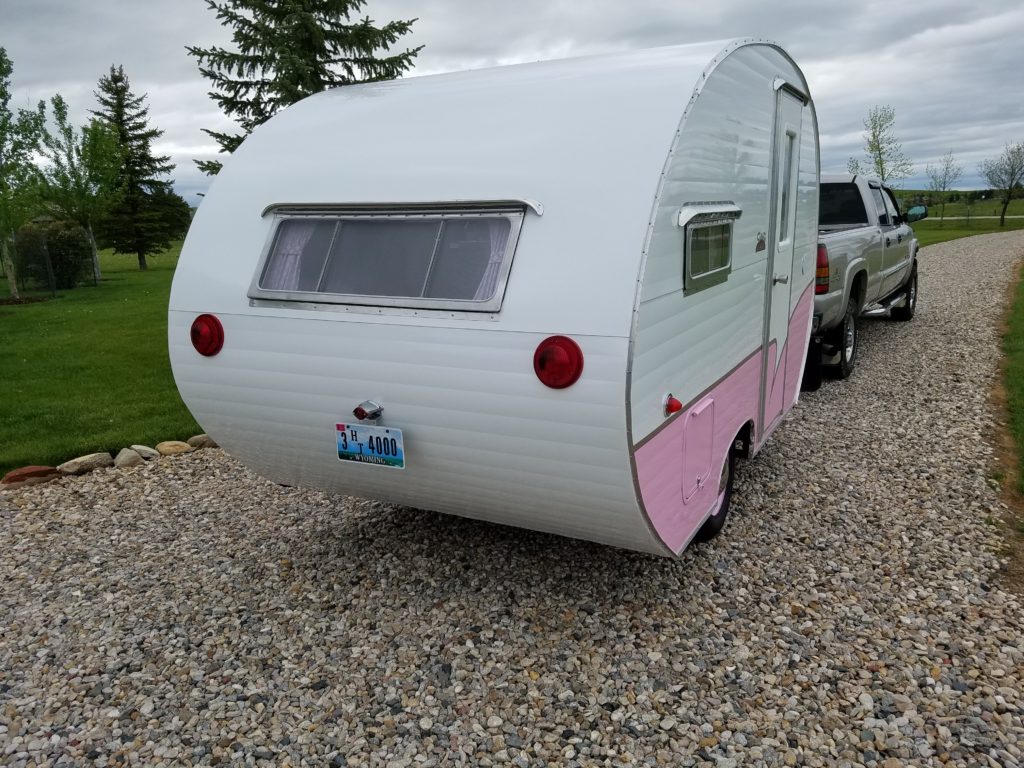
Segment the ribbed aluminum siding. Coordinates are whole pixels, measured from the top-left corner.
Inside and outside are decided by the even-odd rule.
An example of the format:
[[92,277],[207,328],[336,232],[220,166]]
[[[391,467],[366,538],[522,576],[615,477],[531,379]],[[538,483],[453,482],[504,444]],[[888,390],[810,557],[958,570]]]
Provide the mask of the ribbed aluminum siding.
[[[188,332],[193,313],[171,312],[169,330],[171,353],[181,394],[201,424],[229,452],[266,477],[284,483],[315,487],[653,552],[662,551],[640,515],[633,490],[622,402],[627,339],[577,336],[585,355],[585,376],[568,391],[551,390],[539,383],[532,366],[533,352],[543,336],[484,328],[444,328],[375,323],[372,318],[283,319],[267,315],[221,315],[226,337],[224,350],[214,358],[201,358],[191,349]],[[403,470],[341,463],[336,455],[334,423],[349,421],[354,405],[371,397],[384,405],[383,424],[403,428],[408,466]]]

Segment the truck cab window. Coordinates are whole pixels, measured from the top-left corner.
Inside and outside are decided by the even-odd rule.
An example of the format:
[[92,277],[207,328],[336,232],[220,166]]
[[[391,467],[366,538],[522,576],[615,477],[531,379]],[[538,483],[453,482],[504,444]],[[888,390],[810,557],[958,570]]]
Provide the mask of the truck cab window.
[[819,227],[833,227],[863,225],[868,223],[868,218],[859,188],[853,183],[823,183],[820,188],[819,205]]
[[899,224],[902,220],[899,206],[890,188],[883,188],[887,211],[890,215],[890,219],[893,224]]
[[880,188],[872,187],[871,192],[878,218],[877,221],[882,227],[891,226],[892,222],[889,209],[887,209],[884,195]]

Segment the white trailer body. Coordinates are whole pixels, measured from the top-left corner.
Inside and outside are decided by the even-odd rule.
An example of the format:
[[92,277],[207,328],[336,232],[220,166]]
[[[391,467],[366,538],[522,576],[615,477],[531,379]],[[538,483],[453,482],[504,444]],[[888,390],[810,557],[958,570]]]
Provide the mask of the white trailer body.
[[[662,554],[678,554],[728,499],[724,484],[738,437],[752,456],[797,399],[811,320],[817,224],[818,143],[815,113],[804,77],[788,55],[772,42],[749,39],[496,68],[348,87],[315,95],[286,109],[255,131],[225,164],[195,216],[177,267],[169,308],[169,354],[180,393],[199,422],[231,454],[272,480],[357,495]],[[346,444],[349,429],[367,429],[379,463],[360,460]],[[540,372],[579,379],[561,388],[547,386]]]

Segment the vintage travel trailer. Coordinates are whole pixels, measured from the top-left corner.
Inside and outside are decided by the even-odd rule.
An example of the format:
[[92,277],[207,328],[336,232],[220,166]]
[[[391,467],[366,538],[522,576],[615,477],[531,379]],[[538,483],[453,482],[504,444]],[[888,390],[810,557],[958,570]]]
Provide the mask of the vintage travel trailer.
[[195,216],[174,279],[169,312],[169,353],[180,393],[202,426],[231,454],[273,481],[329,490],[668,555],[719,531],[728,511],[735,457],[754,455],[798,398],[811,321],[817,228],[818,145],[816,119],[805,77],[784,50],[770,41],[746,39],[470,71],[347,87],[306,98],[260,126],[226,163]]

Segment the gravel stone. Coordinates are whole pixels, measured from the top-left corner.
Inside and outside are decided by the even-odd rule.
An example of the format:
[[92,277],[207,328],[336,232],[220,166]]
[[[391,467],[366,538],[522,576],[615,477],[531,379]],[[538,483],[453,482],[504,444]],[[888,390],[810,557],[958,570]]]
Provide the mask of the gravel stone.
[[202,448],[214,448],[218,447],[217,443],[210,437],[205,432],[191,437],[187,440],[187,444],[192,447],[197,449]]
[[114,466],[121,468],[127,467],[138,466],[144,462],[143,457],[136,451],[130,448],[122,448],[114,459]]
[[149,460],[160,458],[160,453],[151,447],[139,444],[134,444],[129,447],[139,454],[144,459],[148,461]]
[[97,469],[111,466],[113,463],[113,459],[109,453],[100,453],[89,454],[72,459],[57,466],[57,468],[62,474],[69,475],[79,475],[87,473]]
[[1021,766],[1024,733],[1024,607],[1000,585],[1000,504],[989,437],[999,419],[988,399],[999,361],[998,319],[1024,248],[1024,232],[933,245],[920,254],[920,304],[914,321],[864,320],[859,365],[851,378],[805,395],[759,457],[738,465],[731,518],[722,536],[672,561],[526,531],[272,484],[212,448],[124,470],[106,469],[0,494],[0,765],[126,765],[537,766]]
[[155,448],[161,456],[170,456],[188,452],[194,449],[185,441],[169,440],[158,443]]

